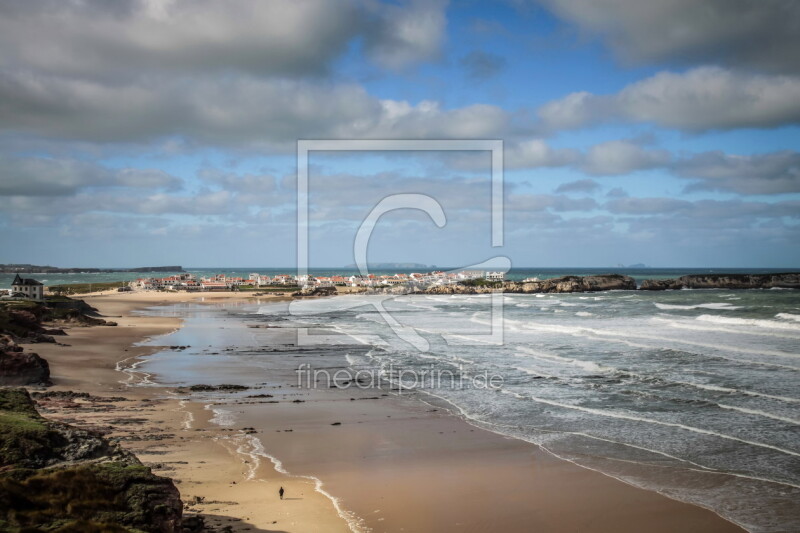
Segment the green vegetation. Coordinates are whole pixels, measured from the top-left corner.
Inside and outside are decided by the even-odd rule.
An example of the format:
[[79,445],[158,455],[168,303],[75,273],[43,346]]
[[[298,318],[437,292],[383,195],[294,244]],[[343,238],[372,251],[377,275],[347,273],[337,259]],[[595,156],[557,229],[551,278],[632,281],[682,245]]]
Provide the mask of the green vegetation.
[[0,392],[0,468],[15,465],[32,466],[44,463],[44,458],[55,454],[58,447],[63,446],[57,433],[51,429],[46,420],[40,416],[28,394],[24,389],[12,389],[2,388]]
[[[171,481],[154,475],[131,456],[114,449],[101,437],[79,429],[46,420],[36,410],[33,402],[25,389],[0,389],[0,531],[39,532],[87,532],[132,533],[155,530],[161,531],[172,530],[180,523],[180,502],[178,493]],[[86,459],[104,458],[107,462],[93,463]],[[59,466],[65,462],[71,462],[70,466]]]
[[117,533],[130,533],[143,531],[137,527],[126,527],[119,524],[147,525],[158,511],[149,507],[148,500],[154,492],[158,492],[157,478],[145,466],[116,463],[105,463],[57,469],[29,470],[16,470],[11,475],[0,477],[0,531],[90,531]]
[[48,287],[49,291],[58,295],[79,294],[116,289],[127,286],[129,282],[123,281],[117,281],[115,282],[82,283],[54,285]]

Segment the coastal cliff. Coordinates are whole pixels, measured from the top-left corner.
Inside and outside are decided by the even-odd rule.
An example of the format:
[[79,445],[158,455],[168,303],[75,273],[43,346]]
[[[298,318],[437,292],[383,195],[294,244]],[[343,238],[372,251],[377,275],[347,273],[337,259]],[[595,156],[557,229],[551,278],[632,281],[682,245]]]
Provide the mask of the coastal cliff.
[[640,290],[657,290],[700,289],[759,289],[782,288],[800,288],[800,273],[777,273],[775,274],[707,274],[689,275],[674,279],[646,280],[642,282]]
[[0,386],[41,385],[50,385],[50,372],[48,362],[37,354],[32,352],[23,352],[23,348],[17,345],[10,335],[0,335]]
[[181,532],[182,503],[177,489],[171,480],[155,475],[132,454],[113,444],[98,434],[43,418],[38,412],[29,394],[23,389],[0,389],[0,531],[84,531],[176,533]]
[[82,301],[63,297],[59,297],[42,303],[30,301],[13,301],[0,304],[0,386],[39,385],[50,385],[49,365],[46,360],[35,353],[25,352],[17,343],[56,343],[54,336],[66,335],[61,326],[116,325],[97,316],[97,310]]

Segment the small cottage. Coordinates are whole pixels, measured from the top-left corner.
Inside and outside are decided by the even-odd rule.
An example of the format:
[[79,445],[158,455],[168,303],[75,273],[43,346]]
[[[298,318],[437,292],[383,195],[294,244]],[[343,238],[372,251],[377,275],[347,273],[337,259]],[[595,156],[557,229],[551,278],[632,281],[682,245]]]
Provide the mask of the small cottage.
[[22,278],[17,274],[12,283],[12,294],[19,294],[27,298],[40,301],[44,298],[44,285],[38,281],[31,278]]

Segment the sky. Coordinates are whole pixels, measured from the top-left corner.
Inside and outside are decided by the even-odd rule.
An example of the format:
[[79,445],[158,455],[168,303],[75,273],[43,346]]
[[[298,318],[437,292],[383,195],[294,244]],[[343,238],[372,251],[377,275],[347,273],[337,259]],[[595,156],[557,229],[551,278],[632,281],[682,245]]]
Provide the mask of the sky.
[[799,267],[800,256],[800,3],[781,0],[515,0],[492,2],[421,0],[4,0],[0,7],[0,263],[28,263],[70,267],[119,267],[181,264],[186,267],[294,267],[297,263],[297,140],[502,140],[503,168],[503,246],[492,246],[491,153],[484,151],[311,151],[308,160],[308,256],[311,267],[341,267],[355,262],[355,237],[369,214],[383,199],[400,194],[424,194],[437,201],[447,221],[440,225],[414,206],[385,213],[373,227],[366,256],[369,261],[467,266],[505,255],[515,267],[609,267],[639,263],[657,267]]

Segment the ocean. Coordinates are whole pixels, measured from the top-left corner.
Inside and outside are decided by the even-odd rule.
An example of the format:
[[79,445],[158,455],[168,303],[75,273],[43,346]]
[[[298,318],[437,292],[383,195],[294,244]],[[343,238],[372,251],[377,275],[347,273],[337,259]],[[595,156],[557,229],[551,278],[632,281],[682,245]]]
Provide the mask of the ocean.
[[[788,269],[754,269],[708,268],[698,269],[676,268],[574,268],[525,267],[523,268],[512,268],[507,277],[510,280],[520,280],[530,277],[545,279],[567,275],[582,275],[613,273],[630,275],[636,280],[673,278],[688,274],[721,273],[757,273],[786,272]],[[40,274],[33,273],[21,276],[35,278],[47,286],[74,283],[99,283],[121,281],[130,281],[144,277],[167,277],[177,272],[142,273],[135,272],[114,272],[110,273]],[[248,277],[250,273],[257,273],[273,275],[280,274],[295,274],[296,270],[289,268],[272,268],[246,267],[192,268],[186,267],[185,271],[201,277],[219,273],[232,277]],[[310,275],[322,276],[359,274],[356,269],[332,268],[309,268]],[[369,271],[377,275],[392,275],[396,273],[412,273],[420,270],[402,269]],[[0,289],[10,288],[15,275],[0,273]],[[450,270],[450,268],[440,268],[440,270]]]
[[[274,341],[274,332],[306,327],[317,350],[345,356],[351,372],[382,377],[386,386],[411,385],[410,376],[430,375],[455,376],[457,384],[418,380],[415,394],[422,401],[446,407],[479,427],[540,445],[557,456],[639,486],[710,509],[756,533],[800,531],[800,341],[800,292],[793,290],[686,290],[661,292],[620,291],[585,294],[502,295],[502,343],[488,335],[500,316],[489,295],[352,296],[252,305],[163,308],[158,313],[174,313],[186,318],[185,328],[155,343],[191,345],[190,349],[158,353],[138,368],[166,383],[220,383],[241,380],[243,367],[254,381],[269,375],[282,353],[258,351]],[[481,386],[480,376],[499,376],[499,387]],[[545,276],[543,268],[516,274]]]

